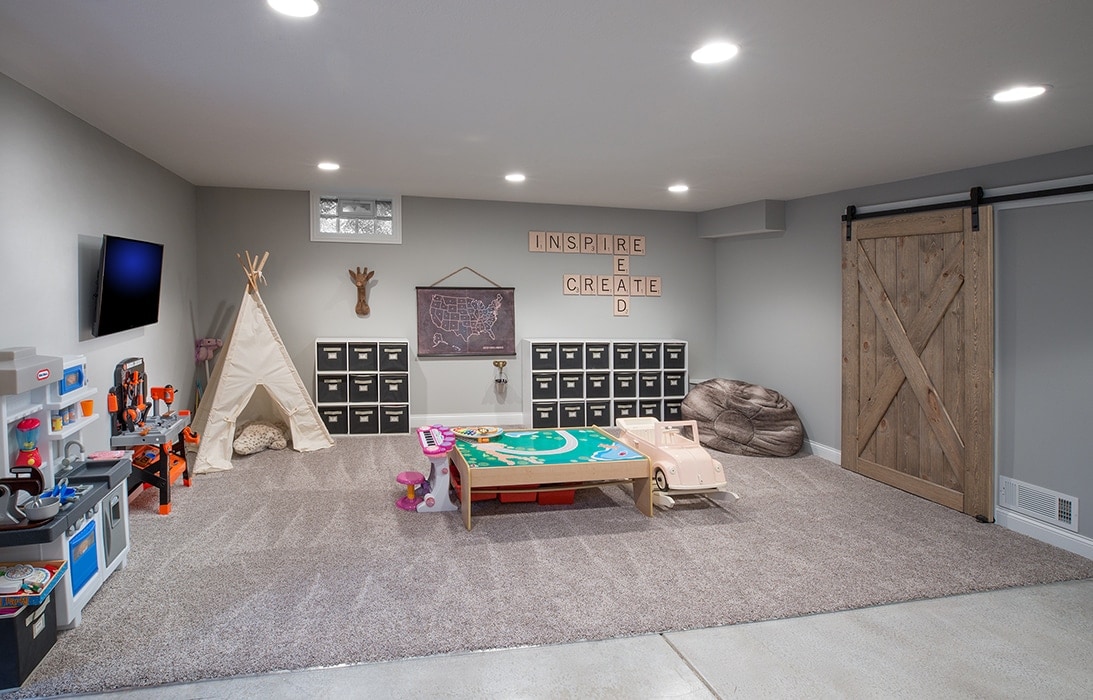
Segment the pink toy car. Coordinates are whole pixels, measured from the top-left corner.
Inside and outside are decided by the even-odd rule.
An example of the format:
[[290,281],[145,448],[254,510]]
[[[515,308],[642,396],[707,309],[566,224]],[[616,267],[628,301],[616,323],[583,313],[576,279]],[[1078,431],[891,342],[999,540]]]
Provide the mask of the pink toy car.
[[697,425],[695,420],[671,421],[660,421],[652,417],[616,418],[616,425],[620,430],[619,441],[646,455],[652,461],[654,480],[659,491],[697,492],[717,490],[725,491],[727,484],[722,465],[714,459],[699,442]]

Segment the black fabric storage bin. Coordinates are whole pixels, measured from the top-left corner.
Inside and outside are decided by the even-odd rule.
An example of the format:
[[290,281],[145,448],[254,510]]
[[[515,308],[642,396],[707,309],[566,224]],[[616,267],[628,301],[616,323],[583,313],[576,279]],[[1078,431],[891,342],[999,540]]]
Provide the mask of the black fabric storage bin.
[[609,369],[611,360],[610,347],[610,343],[585,343],[585,369]]
[[345,403],[348,399],[348,390],[347,375],[341,374],[333,375],[319,375],[317,379],[316,399],[316,403]]
[[611,410],[609,401],[601,402],[590,402],[586,404],[586,422],[588,425],[603,426],[607,426],[611,424],[612,420]]
[[348,368],[347,359],[347,344],[343,342],[319,342],[316,348],[316,371],[344,371]]
[[564,370],[579,369],[583,368],[583,363],[584,345],[581,343],[559,343],[558,348],[558,368]]
[[336,435],[344,435],[348,433],[348,412],[346,406],[325,406],[319,405],[317,409],[329,433]]
[[376,343],[349,343],[349,349],[348,366],[350,371],[373,372],[377,370],[378,364],[378,347]]
[[611,396],[611,388],[610,373],[606,372],[589,372],[585,374],[585,398],[607,398]]
[[25,606],[10,616],[0,617],[0,691],[19,687],[36,667],[55,644],[57,635],[56,611],[52,593],[38,606]]
[[408,375],[403,374],[379,375],[379,394],[381,403],[404,403],[409,401],[408,382]]
[[613,360],[612,367],[615,369],[637,369],[637,343],[614,343],[613,348]]
[[686,367],[686,346],[682,343],[665,343],[663,347],[663,366],[667,369],[682,369]]
[[661,351],[662,347],[660,343],[639,343],[639,368],[644,369],[661,369]]
[[613,417],[616,421],[619,418],[637,417],[637,402],[634,400],[626,400],[624,401],[613,401]]
[[349,378],[348,397],[349,403],[377,403],[379,394],[379,386],[376,374],[350,374]]
[[563,399],[584,398],[584,375],[581,373],[561,373],[559,376],[559,397]]
[[560,402],[558,415],[559,427],[581,427],[586,425],[585,402]]
[[532,370],[554,370],[558,369],[558,362],[557,357],[558,347],[556,343],[533,343],[531,350],[532,357],[531,364]]
[[533,418],[533,428],[554,428],[558,427],[558,402],[537,402],[532,404]]
[[532,374],[532,400],[549,399],[554,399],[558,398],[558,375],[554,373],[538,372]]
[[379,353],[379,370],[382,372],[404,372],[408,371],[408,346],[404,343],[379,343],[378,351]]
[[349,408],[349,434],[375,434],[379,432],[379,407],[375,406],[354,406]]
[[408,405],[380,405],[380,421],[379,432],[383,434],[395,434],[408,433],[410,429],[409,422],[409,409]]

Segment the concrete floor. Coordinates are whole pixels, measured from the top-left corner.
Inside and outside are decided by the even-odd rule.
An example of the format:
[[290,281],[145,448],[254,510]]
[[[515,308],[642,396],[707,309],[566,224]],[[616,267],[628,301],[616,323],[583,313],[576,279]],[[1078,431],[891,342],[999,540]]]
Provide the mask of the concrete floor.
[[276,700],[294,698],[833,698],[1093,698],[1093,579],[742,625],[554,646],[507,649],[205,681],[79,697],[172,700],[199,698]]

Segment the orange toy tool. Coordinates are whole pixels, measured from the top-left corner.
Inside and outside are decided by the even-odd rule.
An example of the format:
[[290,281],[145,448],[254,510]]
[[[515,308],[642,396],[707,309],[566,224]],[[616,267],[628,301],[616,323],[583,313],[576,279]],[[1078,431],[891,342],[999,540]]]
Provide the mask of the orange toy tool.
[[163,387],[152,387],[150,390],[151,399],[155,402],[154,407],[154,413],[158,416],[158,402],[163,401],[166,406],[166,412],[162,415],[169,416],[172,414],[170,408],[174,401],[175,395],[175,390],[172,385],[167,385]]
[[196,444],[200,444],[200,437],[190,426],[186,426],[182,431],[181,434],[185,442]]

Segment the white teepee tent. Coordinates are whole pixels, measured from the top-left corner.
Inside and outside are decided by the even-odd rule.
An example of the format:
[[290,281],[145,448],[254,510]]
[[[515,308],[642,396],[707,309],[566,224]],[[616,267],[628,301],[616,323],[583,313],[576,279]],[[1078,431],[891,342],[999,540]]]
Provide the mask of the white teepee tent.
[[[263,280],[262,269],[268,257],[268,251],[259,262],[257,256],[251,261],[248,250],[246,264],[240,256],[248,281],[233,328],[217,360],[215,368],[193,418],[192,426],[201,437],[192,470],[197,474],[232,469],[231,461],[237,419],[253,403],[258,404],[268,397],[265,408],[269,418],[283,421],[290,429],[292,449],[303,452],[333,447],[334,443],[297,372],[258,292],[258,279]],[[259,388],[264,389],[265,396],[254,396]]]

